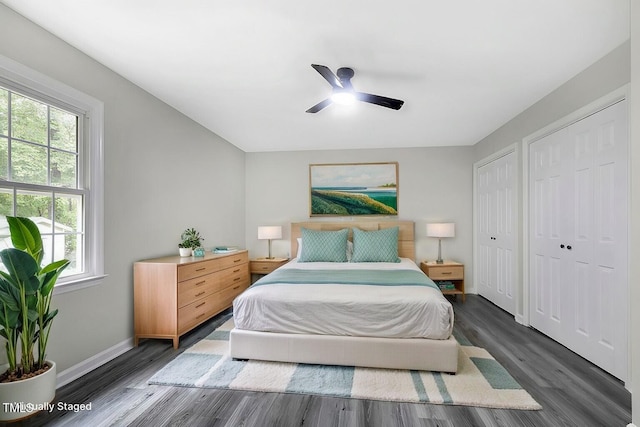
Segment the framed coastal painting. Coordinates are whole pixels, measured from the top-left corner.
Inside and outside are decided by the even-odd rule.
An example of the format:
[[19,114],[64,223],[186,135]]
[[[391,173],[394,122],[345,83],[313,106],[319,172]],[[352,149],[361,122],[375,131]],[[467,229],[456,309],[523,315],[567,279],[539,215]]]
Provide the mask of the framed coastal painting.
[[388,162],[386,163],[355,163],[333,164],[309,164],[310,193],[310,216],[342,216],[365,215],[398,215],[398,162]]

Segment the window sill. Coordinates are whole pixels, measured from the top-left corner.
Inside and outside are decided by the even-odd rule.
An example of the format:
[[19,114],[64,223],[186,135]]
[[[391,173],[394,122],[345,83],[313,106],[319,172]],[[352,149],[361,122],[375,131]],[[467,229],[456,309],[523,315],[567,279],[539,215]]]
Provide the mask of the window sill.
[[53,293],[55,295],[71,292],[101,284],[107,276],[106,274],[102,274],[78,279],[57,284],[54,288]]

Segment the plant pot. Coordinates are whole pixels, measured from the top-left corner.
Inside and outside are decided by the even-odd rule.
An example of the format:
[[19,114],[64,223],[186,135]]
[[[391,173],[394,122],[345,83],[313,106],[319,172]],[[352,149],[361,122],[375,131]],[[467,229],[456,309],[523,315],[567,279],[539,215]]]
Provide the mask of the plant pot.
[[[50,360],[45,362],[52,367],[44,373],[28,379],[6,383],[0,383],[0,421],[14,421],[28,417],[42,410],[50,408],[50,402],[54,400],[56,389],[56,364]],[[8,368],[8,364],[0,366],[0,372],[5,372]]]
[[190,248],[179,248],[179,253],[181,257],[188,257],[192,255],[192,249]]

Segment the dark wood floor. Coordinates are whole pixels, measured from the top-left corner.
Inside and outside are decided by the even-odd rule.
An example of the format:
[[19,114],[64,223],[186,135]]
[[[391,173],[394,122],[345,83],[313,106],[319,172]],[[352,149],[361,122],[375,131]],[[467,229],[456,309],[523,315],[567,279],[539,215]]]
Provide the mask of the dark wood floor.
[[474,345],[486,348],[530,393],[545,408],[540,411],[497,410],[469,407],[422,404],[395,403],[298,395],[155,386],[145,383],[152,375],[186,348],[209,333],[225,320],[226,316],[220,316],[184,337],[179,350],[174,350],[168,341],[145,340],[140,346],[57,391],[56,402],[73,403],[91,403],[91,411],[78,412],[54,410],[51,414],[42,413],[15,425],[36,426],[212,426],[440,426],[533,426],[624,426],[631,421],[631,395],[618,380],[536,331],[516,324],[512,317],[479,296],[467,296],[466,304],[455,302],[456,324]]

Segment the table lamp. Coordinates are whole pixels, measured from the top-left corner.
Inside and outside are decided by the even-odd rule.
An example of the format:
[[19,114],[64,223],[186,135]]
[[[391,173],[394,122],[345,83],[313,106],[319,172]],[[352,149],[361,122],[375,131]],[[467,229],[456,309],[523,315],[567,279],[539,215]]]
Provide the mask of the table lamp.
[[271,252],[271,239],[282,239],[282,226],[258,226],[258,240],[268,240],[268,255],[267,259],[273,259]]
[[438,246],[438,258],[435,262],[442,265],[443,261],[441,254],[441,239],[444,238],[455,237],[455,223],[428,223],[426,227],[427,237],[436,237],[439,239]]

